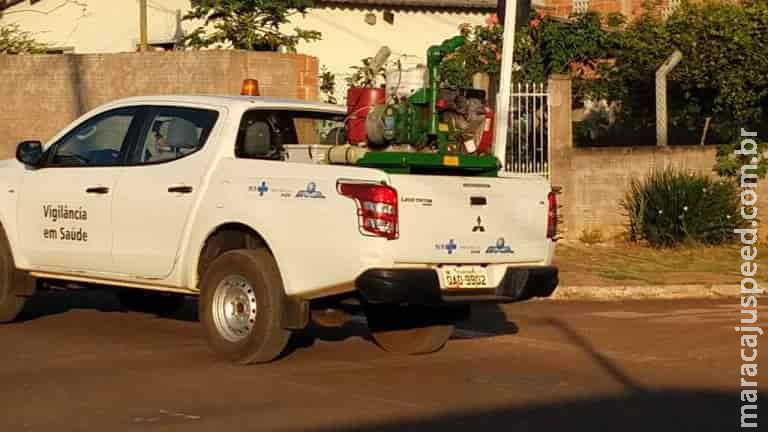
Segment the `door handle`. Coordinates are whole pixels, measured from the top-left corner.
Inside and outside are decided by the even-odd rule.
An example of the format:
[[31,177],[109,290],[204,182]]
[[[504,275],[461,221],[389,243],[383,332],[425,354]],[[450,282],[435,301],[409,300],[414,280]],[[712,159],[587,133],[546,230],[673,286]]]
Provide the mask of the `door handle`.
[[191,186],[171,186],[167,189],[169,193],[178,193],[187,194],[193,192],[193,187]]
[[109,188],[105,186],[96,186],[94,187],[89,187],[86,189],[86,193],[93,194],[106,194],[109,192]]

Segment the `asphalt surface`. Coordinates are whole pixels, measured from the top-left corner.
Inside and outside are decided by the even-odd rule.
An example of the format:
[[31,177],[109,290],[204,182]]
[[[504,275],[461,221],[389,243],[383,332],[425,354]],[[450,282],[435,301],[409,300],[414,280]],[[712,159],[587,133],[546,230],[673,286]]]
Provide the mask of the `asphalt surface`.
[[[740,324],[738,299],[641,301],[598,303],[543,300],[509,306],[476,308],[471,322],[463,323],[445,349],[433,355],[409,357],[384,353],[368,340],[364,321],[353,321],[340,328],[314,328],[289,355],[272,364],[242,367],[221,363],[209,352],[196,319],[194,299],[173,319],[122,310],[109,291],[46,292],[32,300],[21,322],[0,326],[0,431],[168,431],[335,430],[528,431],[570,430],[673,431],[727,431],[740,429],[740,347],[734,327]],[[762,423],[768,423],[766,380],[758,373]],[[759,349],[759,371],[765,371],[768,350]],[[768,307],[762,306],[759,316],[768,318]]]

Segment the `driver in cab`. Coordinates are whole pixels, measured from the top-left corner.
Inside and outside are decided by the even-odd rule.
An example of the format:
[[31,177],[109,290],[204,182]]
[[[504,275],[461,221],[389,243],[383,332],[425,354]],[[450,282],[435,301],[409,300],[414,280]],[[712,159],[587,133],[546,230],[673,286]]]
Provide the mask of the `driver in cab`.
[[193,123],[181,118],[173,118],[168,120],[156,120],[149,135],[145,143],[144,156],[144,161],[153,162],[167,160],[177,158],[192,151],[197,148],[199,138],[197,129]]

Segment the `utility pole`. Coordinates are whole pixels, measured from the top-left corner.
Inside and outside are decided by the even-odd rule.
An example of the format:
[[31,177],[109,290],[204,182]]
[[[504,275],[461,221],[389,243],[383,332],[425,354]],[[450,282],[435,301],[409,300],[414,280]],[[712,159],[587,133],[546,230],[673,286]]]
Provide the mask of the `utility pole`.
[[682,58],[682,54],[679,50],[675,50],[659,68],[657,69],[655,79],[656,84],[655,88],[656,98],[656,126],[657,146],[668,146],[668,129],[667,124],[668,120],[667,107],[667,75],[675,68]]
[[139,0],[139,5],[140,11],[139,15],[140,27],[140,37],[139,50],[143,52],[148,51],[147,30],[147,0]]
[[507,171],[507,160],[506,156],[508,133],[510,99],[514,61],[513,57],[516,28],[516,23],[518,0],[506,0],[503,5],[504,14],[504,19],[502,23],[504,29],[503,36],[503,45],[499,83],[499,91],[497,95],[495,118],[494,144],[493,149],[494,155],[498,158],[502,165],[502,171]]

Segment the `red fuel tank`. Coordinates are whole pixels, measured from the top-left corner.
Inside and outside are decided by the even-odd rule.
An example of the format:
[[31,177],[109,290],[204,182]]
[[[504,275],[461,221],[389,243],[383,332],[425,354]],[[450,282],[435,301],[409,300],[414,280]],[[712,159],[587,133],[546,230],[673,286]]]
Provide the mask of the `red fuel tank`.
[[485,109],[485,123],[483,132],[476,152],[479,154],[486,154],[491,151],[491,147],[493,143],[494,127],[494,111],[487,106]]
[[362,88],[354,87],[347,90],[347,130],[348,142],[351,144],[357,144],[366,141],[367,137],[366,130],[366,117],[371,109],[375,105],[384,104],[386,100],[385,88]]

